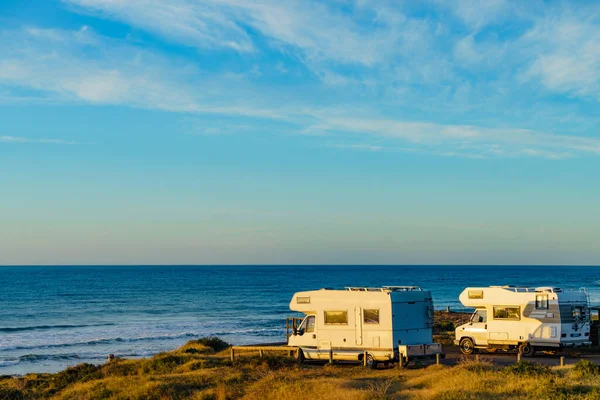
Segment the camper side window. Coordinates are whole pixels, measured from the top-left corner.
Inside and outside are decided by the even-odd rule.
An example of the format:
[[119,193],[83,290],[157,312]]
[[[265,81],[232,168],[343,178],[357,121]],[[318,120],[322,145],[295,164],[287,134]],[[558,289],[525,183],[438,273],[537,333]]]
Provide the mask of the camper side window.
[[306,328],[305,332],[314,332],[315,328],[315,316],[311,315],[312,316],[308,316],[306,320]]
[[364,309],[363,312],[363,319],[365,324],[379,324],[379,309]]
[[548,308],[548,295],[536,295],[535,306],[536,309],[543,309],[547,310]]
[[495,306],[493,307],[494,315],[494,319],[520,320],[520,307]]
[[346,311],[325,311],[324,314],[325,324],[347,324],[348,322],[348,312]]

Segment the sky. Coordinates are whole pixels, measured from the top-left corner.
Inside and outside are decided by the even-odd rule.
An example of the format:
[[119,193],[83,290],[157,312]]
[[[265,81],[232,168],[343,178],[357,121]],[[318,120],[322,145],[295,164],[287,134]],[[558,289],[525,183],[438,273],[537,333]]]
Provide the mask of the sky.
[[0,2],[0,265],[63,264],[554,264],[600,265],[600,3],[579,1],[371,0],[168,0],[4,0]]

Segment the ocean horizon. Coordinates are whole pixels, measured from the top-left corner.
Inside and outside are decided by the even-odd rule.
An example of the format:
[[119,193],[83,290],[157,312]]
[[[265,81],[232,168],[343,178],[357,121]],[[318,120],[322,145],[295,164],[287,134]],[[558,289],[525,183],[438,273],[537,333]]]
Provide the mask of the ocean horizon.
[[0,266],[0,375],[11,375],[35,372],[54,372],[82,362],[103,363],[108,354],[133,358],[145,357],[173,349],[194,338],[216,336],[232,344],[247,344],[285,341],[285,317],[297,315],[287,307],[294,292],[330,287],[416,285],[431,291],[436,309],[464,310],[457,297],[466,286],[510,285],[531,287],[540,286],[557,286],[566,289],[588,288],[592,305],[600,303],[600,267],[596,266],[397,265],[136,265],[83,266]]

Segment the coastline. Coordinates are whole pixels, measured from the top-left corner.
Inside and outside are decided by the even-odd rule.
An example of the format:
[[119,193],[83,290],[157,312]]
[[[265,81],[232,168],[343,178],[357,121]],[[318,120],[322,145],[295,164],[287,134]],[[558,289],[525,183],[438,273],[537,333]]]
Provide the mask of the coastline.
[[100,365],[81,364],[53,374],[31,374],[21,377],[0,377],[0,399],[64,399],[68,400],[89,399],[186,399],[211,400],[242,399],[246,400],[261,399],[271,400],[297,398],[310,398],[314,400],[379,399],[496,399],[500,398],[523,399],[538,398],[591,399],[600,396],[600,366],[588,360],[581,360],[565,367],[543,365],[525,360],[507,365],[496,364],[486,357],[468,357],[446,360],[439,366],[432,362],[415,364],[403,369],[394,367],[371,369],[354,364],[340,363],[330,364],[324,363],[298,364],[292,356],[244,354],[232,361],[229,356],[229,345],[218,338],[207,338],[191,341],[176,350],[141,359],[115,359]]

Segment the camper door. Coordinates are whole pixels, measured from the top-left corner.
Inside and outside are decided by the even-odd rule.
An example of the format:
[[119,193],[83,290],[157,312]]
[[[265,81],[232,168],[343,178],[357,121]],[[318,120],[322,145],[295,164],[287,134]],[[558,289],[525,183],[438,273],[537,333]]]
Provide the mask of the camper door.
[[466,336],[472,337],[476,345],[487,345],[488,332],[487,327],[487,311],[484,307],[476,310],[472,316],[470,321],[465,330]]
[[301,347],[305,358],[310,359],[318,359],[317,340],[317,321],[316,315],[307,315],[300,325],[294,338],[294,345]]

